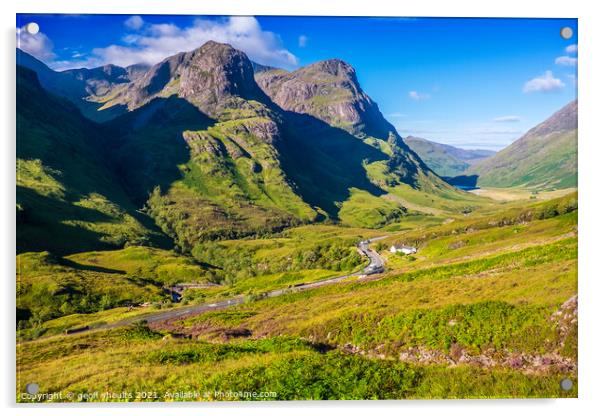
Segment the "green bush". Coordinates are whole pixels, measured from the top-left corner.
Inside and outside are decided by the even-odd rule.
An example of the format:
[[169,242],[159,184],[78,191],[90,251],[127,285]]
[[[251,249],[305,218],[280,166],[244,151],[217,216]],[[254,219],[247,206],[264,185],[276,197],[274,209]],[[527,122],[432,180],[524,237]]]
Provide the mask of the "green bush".
[[[409,396],[420,380],[419,373],[406,364],[400,362],[371,360],[334,351],[324,354],[307,354],[279,360],[268,365],[255,365],[214,377],[210,382],[210,390],[219,391],[226,386],[229,391],[254,391],[259,392],[272,391],[277,393],[276,400],[349,400],[382,399],[399,399]],[[274,400],[274,398],[263,398],[263,400]],[[241,400],[254,400],[248,397]]]

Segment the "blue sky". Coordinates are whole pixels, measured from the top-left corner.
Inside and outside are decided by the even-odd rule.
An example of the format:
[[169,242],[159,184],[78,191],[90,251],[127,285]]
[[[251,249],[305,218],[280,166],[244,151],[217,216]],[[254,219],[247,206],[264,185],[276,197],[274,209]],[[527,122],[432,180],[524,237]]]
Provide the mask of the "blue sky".
[[[176,52],[191,50],[210,39],[229,43],[245,52],[256,62],[291,69],[328,58],[340,58],[355,66],[362,88],[376,101],[386,118],[395,125],[402,136],[413,135],[466,148],[501,149],[576,97],[577,73],[577,19],[356,18],[352,17],[237,17],[122,15],[17,15],[18,45],[57,70],[75,67],[91,67],[109,63],[124,65],[140,62],[155,63]],[[39,24],[40,32],[32,36],[19,28],[32,21]],[[573,28],[574,37],[566,41],[560,35],[561,27]]]

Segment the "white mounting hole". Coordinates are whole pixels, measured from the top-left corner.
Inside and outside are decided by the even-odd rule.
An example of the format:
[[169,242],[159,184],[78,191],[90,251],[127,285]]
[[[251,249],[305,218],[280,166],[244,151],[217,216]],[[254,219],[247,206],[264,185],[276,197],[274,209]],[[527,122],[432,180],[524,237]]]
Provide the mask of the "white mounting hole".
[[31,22],[26,25],[26,29],[27,33],[31,35],[35,35],[39,32],[40,28],[38,24],[34,22]]

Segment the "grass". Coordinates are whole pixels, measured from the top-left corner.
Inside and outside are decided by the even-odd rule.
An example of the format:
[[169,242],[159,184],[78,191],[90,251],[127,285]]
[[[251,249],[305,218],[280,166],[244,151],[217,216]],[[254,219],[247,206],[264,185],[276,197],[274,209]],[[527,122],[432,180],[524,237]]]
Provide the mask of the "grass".
[[17,252],[48,250],[58,254],[66,254],[85,250],[120,248],[127,244],[139,244],[164,246],[167,241],[143,214],[138,213],[123,189],[119,180],[108,168],[100,145],[104,139],[98,126],[84,118],[73,105],[44,91],[31,71],[21,68],[18,72],[19,93],[17,99],[17,133],[18,137],[17,156]]
[[208,270],[189,257],[183,256],[170,251],[146,247],[129,247],[122,250],[108,251],[88,252],[71,255],[66,258],[84,266],[100,267],[115,270],[130,275],[137,275],[152,279],[166,285],[178,283],[202,283],[207,281],[208,276]]
[[473,230],[468,233],[456,233],[434,238],[427,241],[422,240],[414,233],[392,236],[381,243],[388,249],[390,244],[397,243],[416,244],[419,248],[419,252],[411,256],[406,256],[383,251],[383,255],[387,260],[387,265],[392,269],[411,270],[419,267],[445,265],[460,261],[465,261],[474,256],[504,252],[510,247],[517,249],[535,246],[575,234],[576,212],[573,213],[543,222],[538,221],[511,226]]
[[342,204],[338,215],[340,220],[345,224],[352,226],[368,228],[379,228],[390,223],[397,222],[405,215],[407,210],[401,206],[381,197],[375,196],[365,191],[353,188],[349,199]]
[[499,201],[516,201],[529,199],[532,200],[546,200],[558,198],[568,194],[576,192],[576,188],[573,187],[551,191],[542,191],[526,188],[499,188],[488,187],[476,189],[470,192],[476,195],[487,197]]
[[[533,323],[541,328],[544,311],[550,316],[560,304],[576,293],[575,258],[563,260],[555,258],[553,249],[547,253],[533,254],[525,257],[525,253],[519,252],[512,257],[485,259],[478,264],[470,263],[447,268],[418,270],[412,274],[394,275],[379,281],[365,283],[361,281],[291,294],[238,307],[232,310],[250,313],[249,317],[242,325],[259,334],[300,334],[322,342],[355,343],[371,348],[386,318],[407,320],[433,313],[433,319],[438,319],[446,325],[451,320],[446,318],[446,307],[453,311],[463,311],[466,306],[483,302],[503,302],[501,309],[518,307],[515,315],[511,315],[507,324],[513,327],[512,319],[533,319]],[[503,333],[503,327],[495,314],[485,318],[489,311],[473,324],[493,339]],[[518,347],[528,351],[527,344],[542,343],[545,338],[545,330],[540,337],[534,338],[534,333],[526,332],[522,338],[514,334],[503,339],[517,342]],[[411,345],[421,344],[424,340],[419,328],[432,329],[430,325],[413,327],[409,324]],[[394,343],[400,341],[400,334],[392,331],[386,339],[380,338],[381,342]],[[468,347],[479,344],[472,338],[463,346]],[[486,303],[476,309],[489,308]],[[470,336],[477,336],[471,328]],[[457,312],[460,317],[464,312]]]
[[[188,319],[186,325],[190,327],[201,326],[209,320],[215,328],[245,327],[258,334],[299,334],[318,341],[340,344],[351,343],[370,348],[383,343],[390,346],[403,340],[405,346],[420,345],[446,349],[454,342],[478,353],[491,346],[497,349],[511,348],[515,350],[535,352],[539,348],[550,350],[559,346],[546,344],[546,339],[553,339],[549,316],[566,300],[576,293],[576,239],[566,234],[574,229],[576,213],[572,212],[548,219],[536,220],[523,227],[518,238],[512,224],[483,231],[482,238],[475,238],[474,245],[462,248],[465,252],[457,253],[455,249],[436,249],[450,246],[446,238],[434,237],[426,243],[434,249],[422,251],[423,259],[389,266],[392,270],[379,280],[365,282],[361,280],[283,296],[237,307],[231,310],[240,318],[231,323],[226,319],[212,321],[214,315],[208,314]],[[390,326],[407,328],[408,333],[403,336]],[[446,325],[454,318],[460,323],[452,329]],[[454,237],[460,239],[474,235],[469,233]],[[516,245],[520,240],[529,241],[527,245]]]
[[[352,279],[343,283],[251,302],[190,317],[152,329],[139,325],[64,337],[48,336],[18,344],[19,384],[34,378],[48,391],[156,391],[158,396],[151,400],[182,400],[169,393],[182,390],[214,391],[276,391],[276,396],[262,399],[339,399],[576,397],[577,388],[565,393],[558,387],[561,379],[568,377],[576,381],[576,373],[555,363],[540,371],[513,367],[505,362],[516,355],[539,357],[555,356],[576,362],[576,326],[563,333],[551,319],[562,303],[577,293],[576,196],[570,195],[554,200],[507,206],[503,212],[462,215],[448,220],[435,216],[405,216],[399,230],[388,231],[325,225],[310,225],[290,229],[273,238],[221,241],[204,247],[205,260],[221,258],[224,270],[247,270],[227,286],[184,293],[189,302],[209,302],[214,299],[251,294],[339,274],[340,261],[330,247],[352,249],[357,240],[388,234],[383,250],[393,241],[418,242],[419,250],[412,262],[408,257],[388,257],[386,274],[377,279]],[[131,247],[129,251],[101,252],[68,256],[87,266],[105,267],[110,264],[129,273],[145,265],[150,254]],[[87,324],[93,326],[149,313],[148,309],[129,311],[118,308],[85,315],[70,315],[43,323],[47,336],[70,327]],[[399,360],[400,354],[413,348],[447,357],[488,357],[496,363],[492,366]],[[299,262],[299,270],[275,270],[295,265],[296,253],[312,252],[330,268],[310,268]],[[166,262],[180,264],[180,256],[160,251],[153,263],[157,268]],[[233,396],[210,394],[192,400],[233,400]],[[144,398],[126,397],[117,400],[140,401]],[[178,338],[183,333],[194,338]]]
[[72,320],[73,324],[88,316],[79,314],[88,314],[130,304],[137,304],[147,302],[163,302],[169,300],[169,296],[162,287],[179,282],[206,282],[208,277],[207,271],[191,259],[163,250],[144,247],[130,247],[119,251],[90,252],[61,257],[46,252],[21,254],[17,258],[17,307],[21,311],[20,324],[23,330],[23,336],[29,337],[52,328],[54,324],[44,325],[45,321],[73,314],[81,317]]
[[[577,186],[577,128],[556,132],[542,136],[528,136],[518,140],[492,157],[468,169],[468,174],[478,174],[478,186],[495,187],[522,187],[541,190],[554,190],[568,188],[573,188]],[[576,114],[574,122],[576,127]]]
[[[85,393],[123,392],[123,379],[127,377],[126,391],[151,392],[150,397],[119,395],[118,401],[183,400],[173,394],[178,391],[198,391],[202,394],[194,400],[233,400],[227,392],[274,392],[276,397],[264,397],[269,400],[330,399],[363,399],[525,397],[576,396],[576,389],[567,393],[560,392],[559,384],[562,374],[531,375],[499,368],[485,370],[465,365],[450,368],[442,366],[421,366],[386,360],[375,360],[334,350],[325,350],[319,345],[293,337],[277,337],[220,344],[169,338],[163,338],[161,334],[139,328],[128,328],[93,334],[41,341],[17,346],[17,355],[20,363],[17,384],[18,391],[22,391],[26,380],[35,379],[41,387],[41,392],[68,392],[74,395],[68,401],[86,401]],[[16,400],[23,402],[28,400],[18,396]],[[101,396],[93,401],[106,401]]]

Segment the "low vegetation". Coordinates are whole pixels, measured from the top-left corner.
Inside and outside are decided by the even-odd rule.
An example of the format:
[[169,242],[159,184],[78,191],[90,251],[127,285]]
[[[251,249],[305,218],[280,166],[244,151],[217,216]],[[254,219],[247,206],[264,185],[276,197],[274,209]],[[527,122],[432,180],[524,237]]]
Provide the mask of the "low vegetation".
[[[254,300],[237,306],[192,316],[170,323],[144,324],[65,337],[52,336],[67,328],[96,327],[153,313],[152,308],[129,310],[120,308],[47,320],[34,328],[22,328],[22,339],[41,338],[19,344],[18,357],[45,351],[38,359],[23,364],[22,376],[40,380],[49,391],[83,391],[111,389],[126,380],[131,389],[159,391],[157,400],[182,400],[168,393],[176,390],[221,391],[273,391],[277,394],[263,399],[524,397],[575,396],[578,390],[561,391],[557,385],[562,378],[576,378],[577,324],[555,320],[556,313],[576,292],[576,200],[574,195],[522,207],[511,206],[503,213],[459,217],[451,221],[427,221],[427,217],[373,245],[384,253],[392,241],[418,241],[420,250],[413,256],[389,255],[386,274],[376,279],[351,279],[344,283],[263,299],[259,293],[328,277],[347,270],[336,253],[353,252],[353,243],[384,231],[325,226],[306,226],[288,230],[276,238],[224,241],[197,247],[197,262],[218,263],[218,271],[247,271],[223,286],[185,291],[183,303],[204,302],[244,295]],[[160,271],[167,265],[186,271],[197,266],[185,257],[158,250],[131,248],[122,251],[83,253],[67,258],[83,265],[119,269],[130,275],[141,269],[156,280],[169,281]],[[54,366],[67,366],[70,377],[56,381],[52,376]],[[315,262],[304,264],[296,254],[315,251]],[[83,358],[93,352],[98,358],[93,367],[83,366]],[[233,396],[200,396],[193,400],[232,400]],[[122,400],[143,400],[132,396]]]

